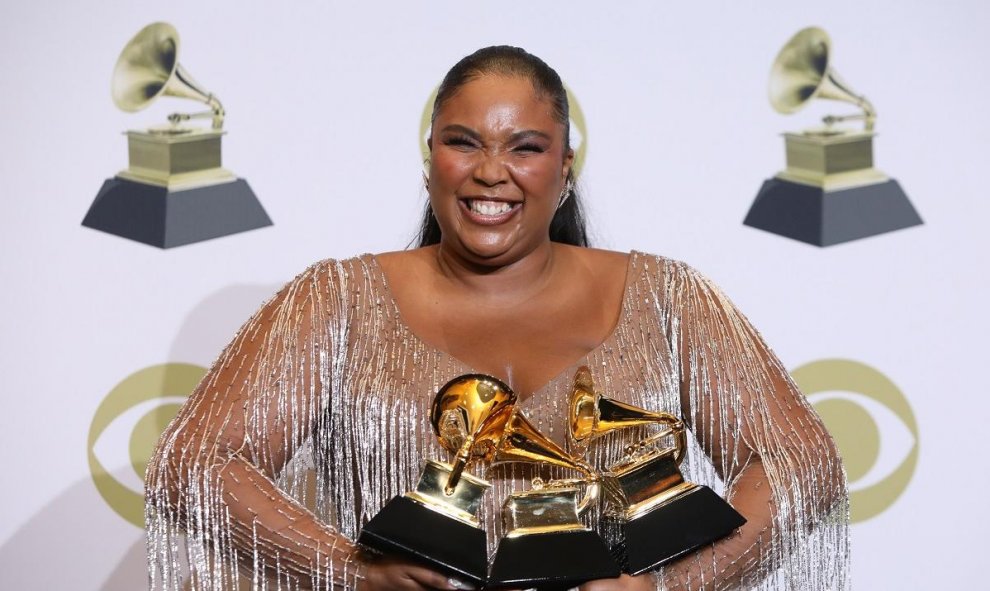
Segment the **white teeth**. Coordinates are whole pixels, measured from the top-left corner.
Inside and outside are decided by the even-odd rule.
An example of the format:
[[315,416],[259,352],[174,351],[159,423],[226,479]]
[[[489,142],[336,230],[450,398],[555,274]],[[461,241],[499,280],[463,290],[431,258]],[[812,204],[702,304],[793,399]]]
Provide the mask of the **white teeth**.
[[469,207],[473,212],[483,215],[493,216],[503,214],[509,212],[512,208],[512,204],[504,202],[488,201],[473,199],[468,201]]

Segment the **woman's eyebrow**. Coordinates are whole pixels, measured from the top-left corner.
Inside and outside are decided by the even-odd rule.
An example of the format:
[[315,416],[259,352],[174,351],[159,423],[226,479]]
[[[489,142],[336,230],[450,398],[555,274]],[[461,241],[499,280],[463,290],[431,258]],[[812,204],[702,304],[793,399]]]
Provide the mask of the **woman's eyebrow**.
[[[514,142],[534,137],[549,140],[553,139],[548,133],[538,130],[532,129],[530,130],[522,130],[511,134],[508,139],[509,142]],[[481,142],[481,135],[476,131],[461,124],[451,124],[444,127],[439,131],[442,133],[459,133],[470,137]]]
[[459,124],[452,124],[446,126],[441,129],[441,133],[448,133],[450,132],[463,134],[477,140],[481,139],[479,134],[475,131],[469,128]]
[[513,142],[534,137],[548,140],[552,140],[552,137],[547,133],[537,130],[522,130],[514,133],[510,136],[509,141]]

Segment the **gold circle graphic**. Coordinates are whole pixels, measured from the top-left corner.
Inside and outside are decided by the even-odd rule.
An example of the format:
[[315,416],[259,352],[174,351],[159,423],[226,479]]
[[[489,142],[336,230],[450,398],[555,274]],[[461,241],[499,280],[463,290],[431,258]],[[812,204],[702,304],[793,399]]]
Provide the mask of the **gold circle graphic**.
[[[206,373],[206,369],[198,365],[179,363],[169,363],[145,368],[130,375],[112,389],[99,405],[91,422],[87,443],[88,461],[92,479],[100,495],[118,515],[138,527],[144,528],[144,501],[143,494],[132,489],[119,481],[99,460],[94,451],[94,447],[100,436],[113,421],[130,409],[142,403],[165,397],[187,397]],[[127,446],[132,469],[143,480],[148,460],[161,433],[178,411],[181,405],[168,401],[152,409],[141,417],[133,426]]]
[[[569,105],[572,134],[572,146],[573,144],[573,130],[577,130],[580,138],[580,142],[575,150],[574,169],[574,178],[578,177],[585,161],[588,143],[588,133],[584,114],[573,92],[565,85]],[[429,157],[430,151],[427,141],[430,131],[433,107],[438,89],[434,88],[427,100],[422,111],[419,133],[419,141],[422,160],[425,163]]]
[[[915,416],[906,397],[888,377],[866,364],[846,359],[826,359],[805,364],[792,372],[792,376],[805,395],[810,396],[820,392],[841,391],[856,393],[867,397],[887,408],[902,421],[913,437],[912,448],[898,466],[878,482],[868,487],[850,493],[850,512],[852,522],[865,521],[883,512],[895,502],[908,486],[916,468],[919,452],[919,432]],[[813,404],[837,444],[851,484],[863,477],[877,463],[882,445],[882,431],[868,411],[856,402],[842,398],[828,398]]]

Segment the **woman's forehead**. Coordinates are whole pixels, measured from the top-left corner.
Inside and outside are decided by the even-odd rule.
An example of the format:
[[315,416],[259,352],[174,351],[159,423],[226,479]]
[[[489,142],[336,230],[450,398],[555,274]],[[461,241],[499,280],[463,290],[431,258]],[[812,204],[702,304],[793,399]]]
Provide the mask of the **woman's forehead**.
[[550,131],[560,126],[554,118],[554,109],[550,100],[536,91],[529,79],[522,76],[505,76],[488,74],[480,76],[463,85],[441,105],[434,123],[436,131],[449,124],[454,124],[495,129],[526,127]]

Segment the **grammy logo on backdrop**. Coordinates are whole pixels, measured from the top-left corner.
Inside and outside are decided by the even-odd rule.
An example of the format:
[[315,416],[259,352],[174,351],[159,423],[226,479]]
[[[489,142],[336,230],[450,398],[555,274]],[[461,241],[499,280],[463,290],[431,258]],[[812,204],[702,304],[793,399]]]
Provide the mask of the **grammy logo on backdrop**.
[[[169,116],[169,124],[126,133],[128,140],[129,167],[105,181],[81,225],[162,248],[169,248],[272,225],[270,219],[246,181],[222,167],[221,156],[224,110],[217,97],[195,82],[178,61],[179,35],[168,23],[154,23],[142,29],[123,49],[114,69],[111,89],[114,102],[122,110],[132,112],[142,110],[162,95],[201,101],[209,107],[208,111],[191,114],[176,113]],[[207,117],[213,124],[208,128],[189,125],[184,122]]]
[[[828,116],[823,119],[824,126],[795,133],[785,133],[786,169],[764,182],[744,221],[746,225],[819,246],[827,246],[922,224],[922,220],[897,182],[873,166],[873,143],[876,112],[868,100],[851,89],[838,75],[831,64],[831,42],[826,32],[820,28],[810,27],[799,32],[781,49],[772,67],[769,84],[769,98],[774,110],[786,114],[794,113],[815,99],[821,98],[852,103],[861,109],[862,113],[840,116]],[[836,125],[848,120],[864,120],[862,131]]]

